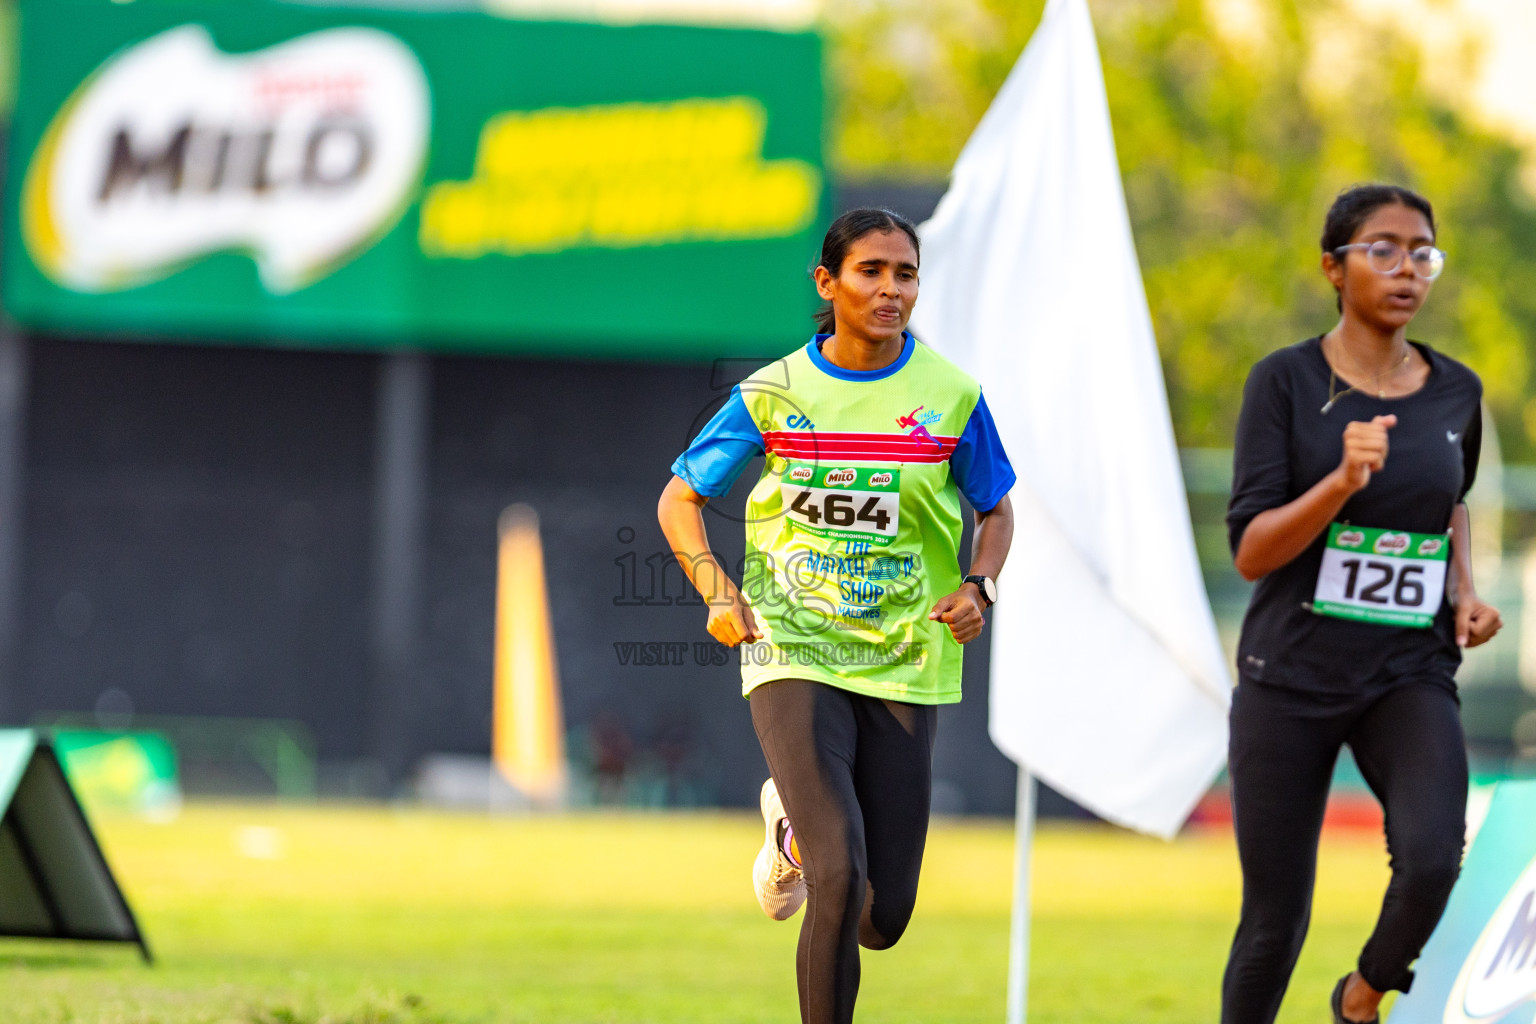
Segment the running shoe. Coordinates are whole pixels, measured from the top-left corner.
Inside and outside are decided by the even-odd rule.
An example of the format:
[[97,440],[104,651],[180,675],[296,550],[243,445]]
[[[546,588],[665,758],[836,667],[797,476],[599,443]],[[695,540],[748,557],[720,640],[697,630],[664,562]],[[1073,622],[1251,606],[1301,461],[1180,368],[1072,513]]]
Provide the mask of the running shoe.
[[753,869],[753,883],[758,902],[767,916],[778,921],[790,919],[800,908],[808,895],[803,874],[781,849],[779,841],[779,824],[787,817],[771,776],[763,785],[760,796],[760,807],[765,823],[765,841],[755,861]]
[[1356,1022],[1345,1016],[1343,1011],[1342,1004],[1344,992],[1350,974],[1347,974],[1339,980],[1330,998],[1330,1006],[1335,1024],[1380,1024],[1380,1018],[1379,1013],[1366,1022]]

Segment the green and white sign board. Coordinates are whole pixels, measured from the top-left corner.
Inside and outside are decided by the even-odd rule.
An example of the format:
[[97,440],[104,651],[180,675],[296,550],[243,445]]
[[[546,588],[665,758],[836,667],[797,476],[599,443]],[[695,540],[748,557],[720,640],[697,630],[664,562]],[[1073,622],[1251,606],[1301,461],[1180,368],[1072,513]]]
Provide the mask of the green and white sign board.
[[0,936],[116,941],[136,944],[147,961],[151,955],[133,914],[115,880],[50,743],[34,730],[0,730]]
[[54,730],[51,741],[75,793],[92,814],[106,813],[133,814],[156,820],[169,820],[179,813],[182,800],[175,747],[165,736],[151,732],[128,732],[104,730]]
[[1536,1018],[1536,781],[1499,783],[1486,816],[1466,860],[1445,914],[1422,953],[1412,991],[1398,1000],[1391,1014],[1392,1024],[1531,1024]]
[[17,105],[10,132],[3,300],[12,317],[38,328],[361,348],[402,347],[534,353],[710,358],[784,351],[808,335],[814,296],[805,276],[824,210],[821,50],[816,34],[763,29],[515,20],[472,10],[416,11],[254,0],[22,0]]

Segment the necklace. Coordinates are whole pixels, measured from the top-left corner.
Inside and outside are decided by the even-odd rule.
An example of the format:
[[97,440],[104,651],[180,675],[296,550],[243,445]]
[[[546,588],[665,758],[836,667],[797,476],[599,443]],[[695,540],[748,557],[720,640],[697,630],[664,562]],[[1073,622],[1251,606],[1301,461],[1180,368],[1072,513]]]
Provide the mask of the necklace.
[[[1337,376],[1331,360],[1327,360],[1330,368],[1330,376],[1327,402],[1322,407],[1320,412],[1326,415],[1338,400],[1353,392],[1363,393],[1368,386],[1394,374],[1409,362],[1412,352],[1411,347],[1406,346],[1402,359],[1388,368],[1368,378],[1362,384],[1354,384],[1336,394],[1334,389],[1337,382]],[[1378,388],[1377,397],[1383,400],[1386,396],[1385,388]],[[1338,344],[1341,355],[1344,350],[1342,340]]]

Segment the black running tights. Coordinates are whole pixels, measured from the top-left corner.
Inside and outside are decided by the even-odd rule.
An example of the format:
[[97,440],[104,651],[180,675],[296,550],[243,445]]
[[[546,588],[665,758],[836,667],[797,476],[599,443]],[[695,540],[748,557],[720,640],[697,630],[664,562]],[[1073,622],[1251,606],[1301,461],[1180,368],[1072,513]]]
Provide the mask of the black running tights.
[[871,949],[887,949],[900,938],[913,912],[929,817],[932,748],[937,708],[864,696],[803,679],[785,679],[760,685],[749,693],[753,723],[794,831],[808,892],[796,959],[802,1024],[847,1024],[852,1021],[860,974],[859,944]]
[[1468,770],[1457,701],[1448,682],[1423,681],[1400,684],[1368,704],[1333,710],[1305,706],[1303,696],[1244,681],[1235,691],[1232,705],[1229,768],[1237,844],[1243,873],[1242,911],[1223,982],[1221,1024],[1269,1024],[1275,1019],[1309,924],[1319,836],[1334,764],[1342,744],[1348,743],[1364,778],[1384,808],[1391,876],[1375,929],[1356,964],[1364,980],[1377,990],[1407,990],[1413,978],[1410,968],[1440,918],[1458,874],[1463,851]]

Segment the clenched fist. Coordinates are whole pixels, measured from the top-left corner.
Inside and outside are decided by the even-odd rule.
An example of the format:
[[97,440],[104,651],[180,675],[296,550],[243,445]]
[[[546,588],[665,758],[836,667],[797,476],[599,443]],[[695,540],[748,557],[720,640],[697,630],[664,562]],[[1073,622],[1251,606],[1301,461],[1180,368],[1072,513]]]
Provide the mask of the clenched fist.
[[751,607],[740,594],[732,588],[731,593],[719,601],[710,603],[706,628],[717,641],[729,647],[733,647],[744,642],[754,642],[761,639],[763,635],[755,620]]
[[1379,472],[1384,468],[1389,448],[1388,433],[1397,423],[1396,415],[1376,416],[1370,422],[1358,421],[1350,422],[1343,431],[1343,457],[1339,468],[1351,493],[1361,490],[1369,483],[1373,473]]

